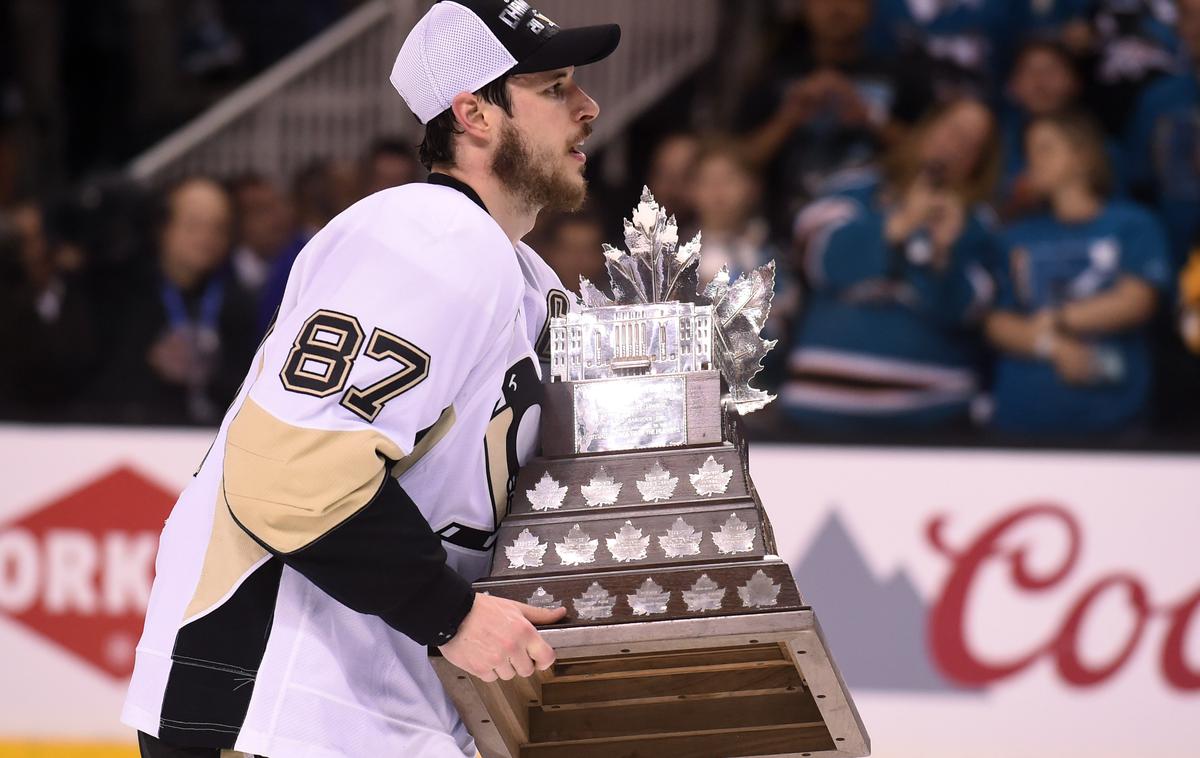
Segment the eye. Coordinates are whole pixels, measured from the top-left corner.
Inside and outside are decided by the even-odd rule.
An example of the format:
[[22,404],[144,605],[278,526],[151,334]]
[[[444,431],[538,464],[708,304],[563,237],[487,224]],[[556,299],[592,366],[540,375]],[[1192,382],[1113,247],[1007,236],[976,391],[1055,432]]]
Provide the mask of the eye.
[[560,82],[556,82],[553,86],[546,90],[547,93],[560,98],[563,94],[563,84]]

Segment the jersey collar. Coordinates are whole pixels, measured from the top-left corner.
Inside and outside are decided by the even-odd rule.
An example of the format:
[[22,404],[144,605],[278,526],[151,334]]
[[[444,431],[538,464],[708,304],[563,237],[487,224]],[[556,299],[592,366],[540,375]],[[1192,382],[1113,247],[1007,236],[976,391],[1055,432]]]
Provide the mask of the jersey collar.
[[428,177],[427,181],[428,183],[451,188],[460,191],[482,209],[490,214],[486,206],[476,191],[467,184],[456,178],[439,172],[432,172]]

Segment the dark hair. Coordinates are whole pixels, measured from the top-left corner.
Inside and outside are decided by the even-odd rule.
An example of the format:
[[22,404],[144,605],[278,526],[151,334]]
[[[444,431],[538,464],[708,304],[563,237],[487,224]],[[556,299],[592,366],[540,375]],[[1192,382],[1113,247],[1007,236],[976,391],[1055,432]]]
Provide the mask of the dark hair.
[[262,186],[269,186],[273,183],[266,176],[256,171],[250,170],[235,175],[229,178],[223,183],[226,190],[230,195],[235,197],[245,190]]
[[1087,181],[1091,191],[1101,198],[1106,198],[1112,195],[1115,185],[1105,134],[1095,119],[1087,113],[1079,110],[1069,110],[1059,113],[1042,116],[1034,119],[1026,129],[1026,136],[1034,126],[1042,124],[1050,125],[1057,129],[1067,138],[1073,149],[1081,155],[1086,164]]
[[[434,164],[455,165],[454,136],[463,133],[451,108],[447,109],[430,120],[426,125],[424,138],[418,148],[420,163],[429,171]],[[497,105],[511,117],[513,112],[511,97],[507,87],[509,74],[505,74],[487,84],[475,93],[486,102]]]
[[383,136],[374,140],[363,154],[364,162],[369,162],[374,159],[383,156],[391,156],[398,157],[408,160],[416,160],[414,155],[412,146],[404,139],[392,136]]
[[1081,89],[1085,86],[1087,77],[1083,62],[1065,44],[1056,38],[1042,35],[1037,35],[1024,39],[1013,58],[1012,69],[1014,73],[1027,57],[1037,53],[1046,53],[1058,59],[1064,68],[1068,69]]

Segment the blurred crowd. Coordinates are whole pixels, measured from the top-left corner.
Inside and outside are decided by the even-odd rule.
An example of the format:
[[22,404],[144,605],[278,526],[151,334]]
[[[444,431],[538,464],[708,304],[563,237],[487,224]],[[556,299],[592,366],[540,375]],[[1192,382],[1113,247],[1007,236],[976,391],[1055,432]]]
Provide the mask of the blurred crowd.
[[[735,276],[773,259],[777,264],[775,305],[768,329],[779,344],[756,383],[780,395],[765,417],[783,434],[862,437],[949,433],[987,440],[1087,440],[1134,446],[1157,435],[1200,438],[1200,0],[765,0],[752,4],[751,39],[723,103],[726,118],[700,107],[632,135],[652,134],[643,160],[616,184],[590,162],[594,202],[580,214],[541,217],[531,242],[569,285],[605,279],[600,249],[644,182],[678,219],[683,237],[704,234],[703,281],[725,264]],[[291,262],[310,235],[351,202],[379,189],[425,178],[410,144],[385,138],[353,163],[317,159],[284,187],[268,176],[194,177],[153,193],[125,184],[89,184],[59,197],[13,200],[0,218],[1,334],[12,356],[0,380],[0,417],[25,420],[213,424],[229,401],[280,298]]]

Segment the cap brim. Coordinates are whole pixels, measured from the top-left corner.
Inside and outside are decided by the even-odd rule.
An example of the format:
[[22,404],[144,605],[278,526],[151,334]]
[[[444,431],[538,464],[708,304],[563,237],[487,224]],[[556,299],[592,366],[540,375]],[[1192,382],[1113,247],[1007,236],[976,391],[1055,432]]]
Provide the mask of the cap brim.
[[532,54],[520,62],[510,72],[515,74],[531,73],[593,63],[608,57],[618,46],[622,32],[618,25],[610,24],[572,28],[564,28],[548,40]]

